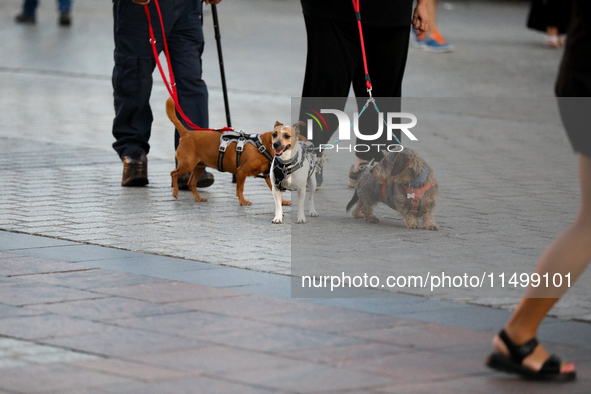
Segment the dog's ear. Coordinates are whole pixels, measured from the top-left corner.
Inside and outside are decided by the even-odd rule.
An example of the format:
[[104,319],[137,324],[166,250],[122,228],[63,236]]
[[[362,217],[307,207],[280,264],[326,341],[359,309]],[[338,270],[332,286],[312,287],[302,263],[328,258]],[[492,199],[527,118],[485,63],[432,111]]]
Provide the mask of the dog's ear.
[[283,126],[283,124],[278,121],[276,121],[274,127],[275,128],[280,127],[278,126]]
[[300,128],[301,126],[305,126],[305,123],[303,121],[299,121],[292,126],[292,130],[294,130],[297,136],[300,132]]
[[409,157],[406,155],[402,154],[398,154],[396,157],[395,163],[393,167],[391,172],[391,176],[396,176],[398,175],[406,169],[409,163]]

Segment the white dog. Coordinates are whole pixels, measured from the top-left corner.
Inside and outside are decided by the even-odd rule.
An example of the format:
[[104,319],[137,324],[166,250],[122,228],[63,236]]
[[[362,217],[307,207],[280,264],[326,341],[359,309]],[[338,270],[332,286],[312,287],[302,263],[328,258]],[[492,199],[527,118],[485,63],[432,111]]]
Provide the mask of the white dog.
[[304,205],[307,185],[310,195],[310,217],[317,217],[318,215],[315,209],[313,196],[316,186],[315,170],[317,159],[316,155],[309,149],[311,143],[298,141],[299,129],[300,125],[305,125],[301,121],[290,127],[276,122],[272,137],[274,153],[274,159],[271,166],[270,177],[272,184],[272,190],[275,202],[275,217],[271,223],[276,224],[281,224],[283,219],[282,198],[282,192],[288,190],[297,190],[298,198],[298,208],[297,223],[307,223],[304,213]]

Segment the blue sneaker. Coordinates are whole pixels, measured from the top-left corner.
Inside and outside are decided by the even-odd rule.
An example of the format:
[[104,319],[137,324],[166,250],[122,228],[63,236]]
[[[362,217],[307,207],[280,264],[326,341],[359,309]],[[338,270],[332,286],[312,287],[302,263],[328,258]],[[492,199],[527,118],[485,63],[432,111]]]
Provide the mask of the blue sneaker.
[[450,52],[454,51],[454,47],[445,41],[438,31],[433,32],[433,37],[425,37],[424,44],[422,48],[428,52],[441,53]]

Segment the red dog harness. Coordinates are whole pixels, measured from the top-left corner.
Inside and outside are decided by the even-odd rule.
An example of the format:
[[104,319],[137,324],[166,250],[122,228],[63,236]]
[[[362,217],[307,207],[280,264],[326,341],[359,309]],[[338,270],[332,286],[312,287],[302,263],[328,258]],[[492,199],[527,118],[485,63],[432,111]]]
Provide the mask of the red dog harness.
[[[410,199],[412,203],[411,213],[417,214],[420,201],[424,193],[428,190],[433,186],[435,186],[435,181],[432,177],[428,184],[421,188],[414,188],[408,185],[403,185],[407,194],[407,199]],[[386,190],[387,184],[382,184],[382,196],[383,200],[386,200],[385,194]]]

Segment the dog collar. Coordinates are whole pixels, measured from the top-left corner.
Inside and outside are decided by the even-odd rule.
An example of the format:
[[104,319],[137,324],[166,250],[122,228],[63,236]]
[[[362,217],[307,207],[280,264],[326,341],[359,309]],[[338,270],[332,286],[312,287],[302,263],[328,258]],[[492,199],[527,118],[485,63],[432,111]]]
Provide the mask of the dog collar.
[[421,175],[422,176],[407,186],[412,187],[418,184],[424,180],[428,173],[428,169],[425,169],[424,173]]
[[[402,185],[407,193],[407,199],[410,199],[412,204],[411,213],[417,214],[420,201],[424,193],[428,190],[433,186],[435,186],[435,181],[432,177],[428,184],[420,188],[413,188],[408,185]],[[382,199],[386,202],[386,189],[388,184],[384,183],[381,183],[382,187]],[[424,175],[422,178],[424,179]]]
[[435,185],[435,181],[432,177],[428,184],[420,188],[413,188],[407,185],[403,185],[407,194],[407,199],[410,199],[412,203],[411,213],[417,214],[420,200],[425,192]]

